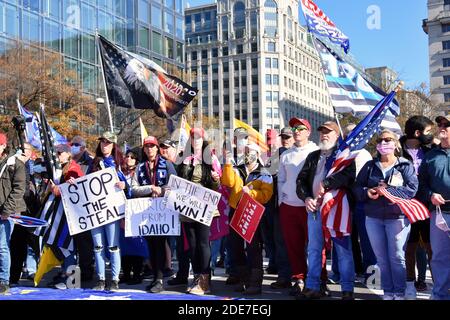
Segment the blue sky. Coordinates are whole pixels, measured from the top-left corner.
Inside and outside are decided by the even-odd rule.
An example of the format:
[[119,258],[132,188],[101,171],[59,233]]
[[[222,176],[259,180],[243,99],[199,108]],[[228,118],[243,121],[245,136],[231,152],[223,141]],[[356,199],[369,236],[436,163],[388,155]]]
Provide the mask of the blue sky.
[[[404,81],[407,88],[413,88],[419,86],[423,81],[429,86],[428,47],[428,38],[422,29],[422,19],[427,18],[427,9],[426,0],[315,0],[315,2],[350,39],[350,51],[359,63],[366,67],[388,66],[397,71],[400,79]],[[376,5],[380,10],[380,29],[374,29],[370,30],[367,26],[367,21],[371,15],[366,12],[370,5]],[[184,0],[193,6],[214,2],[210,0]],[[304,23],[303,16],[301,16],[302,25]]]

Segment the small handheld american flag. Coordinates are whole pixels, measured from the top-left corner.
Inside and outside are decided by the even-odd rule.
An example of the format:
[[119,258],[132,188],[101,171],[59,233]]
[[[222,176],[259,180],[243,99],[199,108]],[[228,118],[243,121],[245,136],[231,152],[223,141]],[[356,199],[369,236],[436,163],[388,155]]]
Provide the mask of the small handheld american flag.
[[395,187],[391,187],[385,188],[383,187],[378,189],[382,195],[386,197],[391,203],[398,205],[403,213],[404,213],[411,223],[415,223],[416,221],[428,219],[430,215],[429,211],[422,203],[415,199],[406,199],[402,197],[402,193],[397,191]]

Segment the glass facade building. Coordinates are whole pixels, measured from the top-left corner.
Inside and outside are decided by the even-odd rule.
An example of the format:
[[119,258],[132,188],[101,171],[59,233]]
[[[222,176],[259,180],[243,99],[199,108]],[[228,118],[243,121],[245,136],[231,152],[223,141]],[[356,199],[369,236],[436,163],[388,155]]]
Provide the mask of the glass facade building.
[[184,69],[184,5],[183,0],[0,0],[0,53],[5,51],[11,44],[18,40],[22,40],[25,44],[43,48],[63,54],[66,67],[76,71],[81,82],[84,93],[94,96],[104,96],[103,92],[97,48],[95,42],[95,30],[110,40],[126,49],[151,59],[163,66],[167,64],[176,66],[180,69]]

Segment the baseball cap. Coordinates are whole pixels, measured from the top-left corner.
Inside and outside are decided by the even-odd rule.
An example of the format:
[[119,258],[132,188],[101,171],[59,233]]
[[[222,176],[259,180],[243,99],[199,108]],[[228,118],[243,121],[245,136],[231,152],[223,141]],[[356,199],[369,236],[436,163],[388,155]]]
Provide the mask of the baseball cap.
[[161,146],[165,146],[169,147],[176,148],[177,145],[176,142],[170,139],[166,139],[161,143],[160,144]]
[[71,153],[71,147],[67,144],[58,144],[60,145],[56,145],[55,149],[57,153],[61,153],[64,152]]
[[436,117],[435,121],[439,124],[441,121],[445,120],[450,122],[450,114],[445,116],[440,116]]
[[0,145],[4,145],[7,144],[7,137],[4,133],[0,133]]
[[290,127],[294,127],[299,125],[303,125],[307,127],[310,132],[311,130],[311,126],[308,120],[300,118],[297,118],[295,117],[290,119],[289,124]]
[[324,128],[328,129],[329,130],[334,131],[339,135],[340,132],[339,127],[335,122],[332,121],[328,121],[319,126],[317,130],[320,131]]
[[98,140],[105,139],[111,142],[116,143],[117,143],[117,135],[114,133],[109,131],[105,131],[101,136]]
[[193,137],[195,135],[197,135],[201,137],[202,138],[204,138],[205,134],[205,132],[203,128],[192,128],[190,131],[190,136]]
[[293,135],[291,129],[289,127],[285,127],[281,130],[281,134],[280,132],[279,136],[287,136],[292,137]]
[[148,136],[144,139],[143,143],[143,147],[144,146],[148,144],[152,144],[155,145],[159,147],[159,144],[157,139],[153,136]]
[[248,132],[247,129],[246,129],[242,127],[239,127],[234,130],[234,135],[235,137],[242,136],[248,136]]

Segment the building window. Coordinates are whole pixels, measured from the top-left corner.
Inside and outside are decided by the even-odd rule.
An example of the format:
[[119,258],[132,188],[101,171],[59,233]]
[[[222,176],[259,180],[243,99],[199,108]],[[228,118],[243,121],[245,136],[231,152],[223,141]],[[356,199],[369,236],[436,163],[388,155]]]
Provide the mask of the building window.
[[174,59],[173,44],[173,39],[166,37],[165,38],[165,42],[166,42],[165,46],[166,50],[166,56],[171,59]]
[[228,56],[228,47],[224,47],[222,50],[222,56]]
[[149,6],[148,2],[143,0],[139,0],[138,3],[138,20],[145,23],[149,23]]
[[145,27],[141,26],[139,26],[139,46],[144,48],[149,49],[149,29]]
[[444,101],[446,102],[450,102],[450,93],[444,93]]
[[272,118],[272,108],[266,108],[266,117],[268,118]]
[[445,23],[447,24],[442,24],[442,33],[445,33],[450,31],[450,23]]
[[233,25],[235,36],[236,39],[241,38],[244,36],[245,26],[245,7],[244,3],[239,1],[235,3],[233,10],[233,16],[234,18]]
[[258,50],[257,43],[255,42],[253,43],[251,43],[251,52],[257,52]]
[[251,36],[257,36],[258,25],[258,21],[257,14],[256,12],[251,12],[250,15],[251,34]]
[[272,61],[272,68],[277,69],[278,69],[278,58],[273,58]]
[[265,58],[265,67],[267,68],[271,68],[271,58]]
[[162,29],[162,15],[161,8],[154,5],[152,5],[151,8],[151,22],[152,26]]
[[191,51],[191,60],[193,61],[197,60],[197,51],[193,51],[192,53]]
[[264,10],[264,32],[267,36],[274,37],[276,36],[278,24],[277,26],[277,5],[275,1],[273,0],[266,0],[264,4],[265,9]]
[[242,54],[243,52],[243,46],[244,45],[240,44],[238,45],[237,46],[237,54]]
[[449,85],[450,83],[450,77],[448,74],[447,76],[443,76],[444,81],[444,85]]
[[265,81],[266,85],[270,85],[272,84],[271,81],[271,76],[270,74],[266,74],[265,77]]
[[443,50],[450,50],[450,41],[448,40],[446,41],[442,41]]
[[227,62],[223,62],[223,72],[228,72],[229,70],[229,63]]
[[[276,47],[275,42],[268,42],[268,49],[266,49],[270,52],[274,52],[276,51]],[[450,45],[449,46],[450,48]]]
[[217,57],[218,55],[218,50],[219,49],[215,48],[213,49],[212,50],[212,57]]
[[202,50],[201,55],[202,55],[202,59],[207,59],[207,50]]
[[273,101],[278,101],[279,99],[279,92],[277,91],[273,91]]
[[177,52],[176,61],[182,63],[183,61],[183,43],[177,42],[176,44],[177,48]]
[[279,76],[277,75],[273,75],[272,78],[273,79],[272,84],[275,85],[279,85]]
[[450,58],[444,58],[443,61],[443,67],[450,67]]
[[251,65],[252,69],[256,69],[258,66],[258,60],[256,58],[252,58],[254,59],[251,59]]
[[[162,38],[161,34],[158,33],[153,31],[152,34],[152,51],[156,53],[162,54],[163,53],[162,44]],[[195,53],[197,52],[193,52],[193,54]]]
[[183,26],[183,19],[179,17],[176,17],[176,36],[181,39],[184,39]]
[[222,40],[228,40],[228,18],[225,16],[226,17],[222,17]]
[[165,13],[165,22],[164,20],[165,26],[165,31],[172,35],[174,34],[174,18],[173,14],[166,12]]
[[271,102],[272,100],[272,92],[270,91],[266,91],[266,100],[267,102]]

